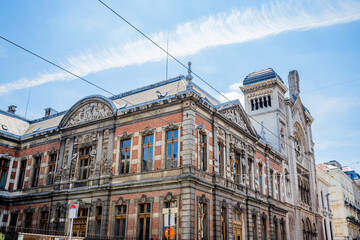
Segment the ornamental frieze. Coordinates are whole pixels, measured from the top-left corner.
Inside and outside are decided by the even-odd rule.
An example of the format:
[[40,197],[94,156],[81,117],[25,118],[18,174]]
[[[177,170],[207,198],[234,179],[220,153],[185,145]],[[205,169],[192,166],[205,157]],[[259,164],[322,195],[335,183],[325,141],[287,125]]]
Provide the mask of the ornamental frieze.
[[87,103],[87,104],[83,106],[79,109],[72,115],[68,121],[65,126],[71,126],[90,121],[110,116],[112,115],[112,110],[107,106],[101,103]]

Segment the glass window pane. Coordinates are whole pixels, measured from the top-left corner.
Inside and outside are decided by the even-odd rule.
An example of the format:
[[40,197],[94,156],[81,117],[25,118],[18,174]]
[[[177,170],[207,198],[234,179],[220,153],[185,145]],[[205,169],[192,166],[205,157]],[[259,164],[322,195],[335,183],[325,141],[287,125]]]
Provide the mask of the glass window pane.
[[140,213],[144,213],[145,209],[145,208],[144,204],[140,204]]
[[127,159],[130,159],[130,151],[127,151]]
[[168,131],[167,134],[167,140],[173,139],[172,138],[172,131]]
[[147,213],[150,213],[150,206],[152,205],[148,204],[146,205],[147,207]]
[[143,160],[147,160],[148,159],[148,155],[147,157],[148,153],[148,149],[146,148],[144,148],[143,151]]
[[143,239],[144,225],[144,218],[140,218],[139,221],[139,238],[142,239]]
[[144,139],[144,144],[148,144],[149,136],[145,136]]
[[154,143],[153,142],[154,135],[150,135],[150,143]]
[[126,219],[122,219],[122,222],[121,235],[122,238],[125,238],[125,233]]
[[176,130],[178,129],[174,130],[174,139],[177,139],[178,137],[178,130]]
[[146,236],[145,234],[145,239],[149,239],[150,235],[150,218],[146,218],[146,234],[145,232]]
[[153,158],[153,147],[150,147],[149,150],[149,160],[152,160]]
[[126,161],[126,173],[129,173],[130,160],[128,158]]
[[168,144],[167,145],[167,158],[171,158],[172,156],[172,144],[170,143]]
[[127,147],[130,147],[131,146],[131,142],[130,138],[127,142]]
[[178,151],[178,142],[175,142],[174,145],[174,150],[173,148],[174,154],[173,155],[174,159],[177,159]]
[[115,235],[117,238],[120,234],[120,219],[116,219],[115,226]]

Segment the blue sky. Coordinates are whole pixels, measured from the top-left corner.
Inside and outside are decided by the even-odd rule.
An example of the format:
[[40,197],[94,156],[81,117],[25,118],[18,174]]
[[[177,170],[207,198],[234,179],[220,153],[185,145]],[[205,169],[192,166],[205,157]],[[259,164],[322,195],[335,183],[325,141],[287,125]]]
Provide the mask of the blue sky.
[[[317,163],[335,159],[360,172],[359,156],[360,142],[360,97],[358,93],[360,89],[360,1],[350,0],[316,0],[262,1],[258,0],[236,1],[125,1],[103,0],[107,4],[165,48],[167,34],[169,34],[169,52],[185,64],[190,60],[194,71],[220,91],[230,98],[243,98],[238,87],[248,73],[271,67],[286,81],[289,70],[297,69],[300,76],[301,98],[314,117],[313,132]],[[15,1],[0,1],[0,35],[11,40],[72,71],[116,94],[165,79],[166,55],[146,40],[138,33],[97,1],[31,0]],[[4,110],[11,104],[18,106],[17,114],[24,116],[30,85],[31,91],[27,117],[32,119],[44,116],[44,108],[51,107],[59,111],[68,109],[78,100],[90,94],[109,95],[59,70],[0,39],[0,108]],[[174,61],[169,59],[169,77],[186,74],[186,70]],[[195,82],[207,89],[199,79],[194,78]],[[347,81],[351,82],[330,87],[329,86]]]

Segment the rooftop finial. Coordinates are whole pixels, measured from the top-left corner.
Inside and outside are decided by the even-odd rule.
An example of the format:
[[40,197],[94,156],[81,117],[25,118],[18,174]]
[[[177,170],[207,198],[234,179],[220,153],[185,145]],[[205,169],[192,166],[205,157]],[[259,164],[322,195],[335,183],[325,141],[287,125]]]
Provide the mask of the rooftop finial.
[[192,83],[193,76],[191,74],[192,70],[191,72],[191,62],[188,62],[188,76],[187,74],[186,78],[188,81],[187,88],[186,86],[187,90],[191,90],[193,88]]
[[264,123],[265,122],[261,121],[261,130],[260,135],[261,133],[261,139],[265,140],[265,136]]
[[186,77],[187,80],[190,81],[194,78],[193,77],[191,74],[192,70],[191,72],[191,62],[188,62],[188,75]]

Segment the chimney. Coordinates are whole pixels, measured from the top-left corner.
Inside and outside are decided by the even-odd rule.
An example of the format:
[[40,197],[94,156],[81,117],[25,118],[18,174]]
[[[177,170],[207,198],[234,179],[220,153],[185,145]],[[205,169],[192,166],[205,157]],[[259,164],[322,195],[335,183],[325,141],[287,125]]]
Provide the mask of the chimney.
[[299,82],[299,76],[297,70],[294,70],[290,71],[288,76],[289,88],[289,96],[291,101],[294,102],[295,102],[300,93]]
[[10,105],[8,108],[8,112],[14,114],[15,114],[17,106],[13,105]]
[[48,107],[50,108],[46,108],[45,111],[45,117],[48,116],[52,115],[57,113],[57,111],[52,108]]

